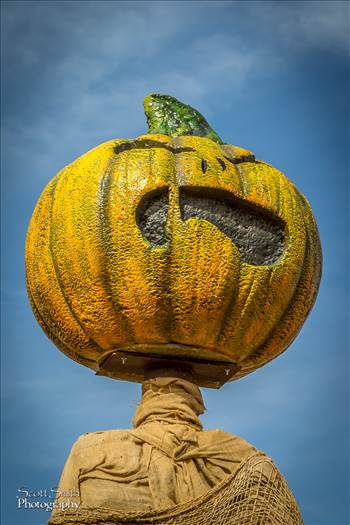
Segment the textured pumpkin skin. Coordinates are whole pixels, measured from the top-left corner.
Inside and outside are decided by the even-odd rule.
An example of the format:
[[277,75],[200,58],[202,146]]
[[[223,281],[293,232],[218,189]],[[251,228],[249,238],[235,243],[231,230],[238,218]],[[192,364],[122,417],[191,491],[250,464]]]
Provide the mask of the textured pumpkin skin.
[[[165,135],[147,134],[135,140],[144,147],[121,150],[120,145],[134,142],[120,139],[107,142],[90,151],[63,169],[46,187],[35,209],[27,236],[26,259],[28,292],[35,315],[45,332],[67,356],[97,371],[101,356],[113,349],[175,355],[236,362],[242,367],[235,379],[252,371],[274,358],[288,347],[299,331],[315,300],[320,279],[321,253],[317,229],[309,204],[296,188],[281,172],[262,162],[243,162],[247,151],[227,145],[220,145],[207,138],[191,136],[172,138]],[[202,187],[225,190],[235,196],[271,213],[285,223],[287,237],[284,253],[274,265],[254,266],[242,261],[238,250],[232,241],[210,222],[196,218],[182,220],[179,205],[179,187]],[[169,188],[169,208],[166,225],[169,242],[156,248],[146,241],[136,223],[136,210],[142,198],[151,190]],[[237,165],[227,161],[229,157],[241,160]],[[225,159],[225,170],[217,159]],[[201,166],[203,158],[206,162],[205,174]],[[154,147],[155,142],[164,147]]]

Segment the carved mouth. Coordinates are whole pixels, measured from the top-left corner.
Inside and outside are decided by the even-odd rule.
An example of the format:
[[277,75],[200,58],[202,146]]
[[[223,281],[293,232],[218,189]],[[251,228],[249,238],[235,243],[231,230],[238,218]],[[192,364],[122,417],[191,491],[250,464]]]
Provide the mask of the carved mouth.
[[[213,224],[233,242],[239,250],[242,260],[251,265],[274,265],[283,253],[285,248],[285,223],[267,211],[234,197],[229,191],[206,187],[181,187],[179,191],[179,201],[182,221],[194,218],[205,220]],[[136,221],[145,240],[155,247],[165,244],[168,240],[165,227],[169,208],[169,191],[167,187],[153,191],[144,196],[139,205],[136,212]]]

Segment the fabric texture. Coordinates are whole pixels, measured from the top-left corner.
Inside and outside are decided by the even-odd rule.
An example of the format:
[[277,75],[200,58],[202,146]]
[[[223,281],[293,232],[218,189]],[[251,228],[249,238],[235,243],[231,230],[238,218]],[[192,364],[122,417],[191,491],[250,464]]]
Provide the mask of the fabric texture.
[[88,434],[80,437],[73,447],[62,474],[57,502],[61,507],[56,508],[49,523],[53,525],[76,523],[103,523],[216,524],[301,524],[302,520],[294,499],[285,481],[270,459],[241,438],[219,430],[203,431],[198,417],[205,409],[199,388],[186,380],[173,378],[156,378],[143,383],[143,396],[134,416],[134,430],[113,430]]

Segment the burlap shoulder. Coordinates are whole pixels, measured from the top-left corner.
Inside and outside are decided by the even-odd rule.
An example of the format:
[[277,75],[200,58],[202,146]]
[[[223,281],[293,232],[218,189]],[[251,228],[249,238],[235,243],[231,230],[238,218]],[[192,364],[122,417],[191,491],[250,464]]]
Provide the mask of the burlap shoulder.
[[158,512],[134,513],[122,513],[105,509],[82,508],[75,512],[65,512],[57,515],[50,519],[49,525],[113,525],[126,524],[188,525],[302,525],[303,521],[297,505],[285,479],[269,457],[262,453],[256,453],[244,461],[236,473],[231,475],[205,494],[189,502]]

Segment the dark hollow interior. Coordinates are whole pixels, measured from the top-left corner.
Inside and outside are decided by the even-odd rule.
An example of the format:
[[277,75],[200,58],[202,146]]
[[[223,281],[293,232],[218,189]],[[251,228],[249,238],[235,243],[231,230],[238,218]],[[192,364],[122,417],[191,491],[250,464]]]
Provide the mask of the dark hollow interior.
[[160,246],[168,241],[165,230],[165,226],[169,207],[169,201],[168,188],[161,188],[153,191],[144,196],[139,205],[136,212],[136,221],[138,226],[142,233],[143,237],[155,247]]

